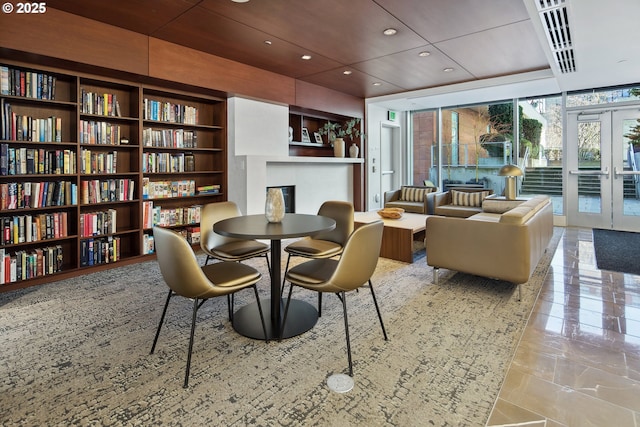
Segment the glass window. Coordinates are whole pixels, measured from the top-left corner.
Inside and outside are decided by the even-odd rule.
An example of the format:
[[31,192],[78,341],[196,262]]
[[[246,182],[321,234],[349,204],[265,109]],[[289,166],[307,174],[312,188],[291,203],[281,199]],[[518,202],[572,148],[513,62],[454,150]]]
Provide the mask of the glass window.
[[563,140],[562,97],[558,95],[530,98],[518,101],[521,127],[520,147],[518,164],[525,172],[520,184],[520,194],[524,195],[543,194],[549,195],[552,200],[555,214],[559,215],[563,214],[563,191],[562,168]]

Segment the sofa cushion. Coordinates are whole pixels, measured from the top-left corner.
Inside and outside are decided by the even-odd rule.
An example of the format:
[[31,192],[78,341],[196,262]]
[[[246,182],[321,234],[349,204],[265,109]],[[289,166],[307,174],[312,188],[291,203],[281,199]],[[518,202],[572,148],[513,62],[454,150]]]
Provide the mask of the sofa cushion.
[[448,204],[448,205],[435,206],[435,213],[436,215],[453,217],[466,218],[481,212],[481,208],[477,207],[465,206],[456,206]]
[[404,201],[417,202],[423,202],[426,194],[429,192],[427,188],[407,187],[403,186],[401,189],[400,200]]
[[455,206],[482,207],[482,201],[491,194],[490,191],[471,192],[467,192],[454,190],[450,190],[451,194],[451,204]]
[[424,214],[424,202],[415,202],[401,201],[393,201],[385,203],[385,208],[391,207],[402,208],[409,213],[417,213]]

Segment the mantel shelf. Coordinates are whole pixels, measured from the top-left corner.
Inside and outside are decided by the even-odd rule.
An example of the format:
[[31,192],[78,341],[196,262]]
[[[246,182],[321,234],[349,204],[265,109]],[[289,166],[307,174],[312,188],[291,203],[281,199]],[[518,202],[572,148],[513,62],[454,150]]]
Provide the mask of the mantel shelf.
[[321,157],[299,156],[246,156],[257,160],[260,159],[267,163],[314,163],[337,164],[364,164],[364,158],[354,158],[346,157],[342,158],[336,157]]

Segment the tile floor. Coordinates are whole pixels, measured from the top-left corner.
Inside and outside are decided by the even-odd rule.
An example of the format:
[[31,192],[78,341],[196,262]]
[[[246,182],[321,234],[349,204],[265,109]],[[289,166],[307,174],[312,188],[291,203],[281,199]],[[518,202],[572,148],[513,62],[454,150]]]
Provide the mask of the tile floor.
[[553,259],[551,266],[488,422],[486,426],[593,426],[640,427],[640,277],[597,269],[595,260],[591,229],[567,227]]

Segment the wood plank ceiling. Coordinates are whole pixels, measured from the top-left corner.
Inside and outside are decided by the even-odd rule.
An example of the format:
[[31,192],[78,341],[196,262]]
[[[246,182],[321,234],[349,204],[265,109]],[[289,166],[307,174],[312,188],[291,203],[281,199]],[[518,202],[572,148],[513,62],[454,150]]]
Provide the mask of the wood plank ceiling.
[[[253,0],[238,4],[230,0],[117,0],[101,1],[71,0],[48,0],[47,6],[274,72],[364,98],[549,68],[549,64],[537,37],[524,3],[520,0]],[[382,32],[388,28],[397,29],[397,35],[385,36]],[[310,61],[301,59],[303,54],[311,55]]]

